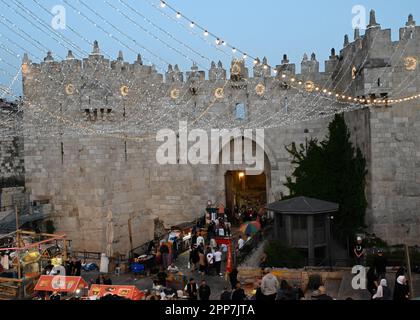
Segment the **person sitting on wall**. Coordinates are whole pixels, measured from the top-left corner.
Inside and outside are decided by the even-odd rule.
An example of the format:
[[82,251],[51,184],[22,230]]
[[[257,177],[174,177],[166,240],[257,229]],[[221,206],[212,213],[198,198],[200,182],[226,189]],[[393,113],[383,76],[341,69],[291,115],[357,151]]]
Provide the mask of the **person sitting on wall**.
[[364,265],[365,254],[365,250],[363,245],[363,241],[361,237],[359,235],[356,240],[356,243],[353,250],[355,258],[355,261],[357,265]]

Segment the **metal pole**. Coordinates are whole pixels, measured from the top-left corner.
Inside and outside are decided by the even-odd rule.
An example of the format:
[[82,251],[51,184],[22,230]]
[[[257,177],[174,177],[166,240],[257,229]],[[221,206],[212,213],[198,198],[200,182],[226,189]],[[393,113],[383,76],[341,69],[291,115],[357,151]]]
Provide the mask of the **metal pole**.
[[406,257],[407,271],[409,279],[410,297],[411,299],[414,298],[414,292],[412,280],[411,265],[410,259],[409,248],[407,244],[405,244],[405,253]]

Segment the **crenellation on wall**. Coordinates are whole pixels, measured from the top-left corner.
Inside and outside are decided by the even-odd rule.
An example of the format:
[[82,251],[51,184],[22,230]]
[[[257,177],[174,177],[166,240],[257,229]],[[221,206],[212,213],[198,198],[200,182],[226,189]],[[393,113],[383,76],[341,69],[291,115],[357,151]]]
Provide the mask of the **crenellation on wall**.
[[[310,110],[312,116],[321,115],[315,107],[340,110],[342,105],[326,99],[314,99],[311,90],[297,90],[282,80],[284,74],[296,80],[359,97],[389,97],[409,95],[419,92],[418,66],[410,58],[420,59],[420,44],[416,39],[417,29],[413,17],[409,18],[406,26],[400,30],[400,41],[392,41],[390,30],[381,28],[372,12],[369,27],[363,35],[357,30],[351,43],[348,36],[339,54],[333,49],[322,73],[315,54],[305,56],[301,64],[301,73],[296,73],[296,65],[284,56],[274,75],[266,58],[256,60],[251,70],[247,68],[244,59],[232,59],[228,72],[220,61],[211,63],[207,74],[195,64],[185,73],[176,65],[169,65],[166,74],[158,74],[155,67],[144,65],[140,54],[133,63],[126,62],[121,51],[115,60],[105,59],[96,41],[90,56],[82,60],[76,60],[70,51],[65,61],[55,62],[50,52],[41,64],[32,63],[25,55],[23,77],[25,106],[41,111],[54,120],[49,126],[42,125],[42,119],[31,118],[31,112],[25,113],[25,179],[32,200],[49,200],[53,208],[56,225],[72,239],[74,248],[90,251],[104,251],[107,216],[112,211],[115,230],[115,250],[125,254],[129,249],[128,227],[131,223],[135,246],[152,239],[154,232],[154,219],[159,218],[168,226],[199,218],[208,199],[217,203],[226,201],[225,173],[229,171],[244,170],[244,166],[230,164],[158,165],[155,153],[160,144],[153,135],[162,127],[179,131],[179,120],[187,121],[189,130],[199,128],[210,132],[212,122],[227,128],[252,126],[266,128],[264,144],[265,160],[264,170],[268,178],[267,199],[272,202],[287,194],[286,179],[292,172],[291,159],[285,147],[293,142],[304,144],[312,137],[322,140],[327,135],[330,117],[278,126],[267,125],[275,115],[299,114],[300,110]],[[404,241],[417,245],[420,232],[416,210],[420,204],[420,174],[416,173],[420,167],[420,114],[419,107],[410,102],[398,105],[364,108],[344,114],[353,143],[360,148],[368,163],[368,174],[366,192],[369,204],[367,221],[372,231],[392,243]],[[244,120],[236,115],[237,104],[243,104],[245,108]],[[152,135],[148,140],[138,138]]]

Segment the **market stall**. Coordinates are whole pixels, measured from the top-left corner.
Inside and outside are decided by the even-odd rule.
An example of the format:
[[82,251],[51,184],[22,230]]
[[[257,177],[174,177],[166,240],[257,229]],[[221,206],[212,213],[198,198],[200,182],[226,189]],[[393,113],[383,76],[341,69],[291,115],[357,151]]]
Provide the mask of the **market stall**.
[[124,285],[116,285],[112,286],[104,285],[99,285],[95,284],[90,287],[89,293],[89,297],[95,297],[99,299],[108,295],[114,295],[131,300],[141,300],[144,298],[145,294],[134,286]]
[[84,290],[89,288],[88,284],[84,281],[82,277],[70,276],[65,276],[55,275],[57,276],[42,275],[35,286],[34,290],[44,292],[51,292],[68,293],[73,294]]
[[2,268],[0,275],[0,295],[11,299],[22,298],[32,295],[33,289],[36,282],[41,274],[44,267],[49,263],[63,261],[67,258],[67,248],[65,235],[38,233],[19,230],[6,235],[0,236],[0,252]]

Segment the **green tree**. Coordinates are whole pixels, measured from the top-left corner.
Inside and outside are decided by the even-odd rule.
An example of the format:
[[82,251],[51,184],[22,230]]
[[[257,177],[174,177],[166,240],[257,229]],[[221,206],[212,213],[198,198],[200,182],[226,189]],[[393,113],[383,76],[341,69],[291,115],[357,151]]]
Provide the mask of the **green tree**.
[[293,143],[285,149],[292,155],[292,163],[295,167],[291,177],[287,177],[285,185],[290,191],[289,198],[297,196],[305,196],[338,203],[340,207],[339,212],[334,215],[333,231],[336,237],[343,241],[365,228],[365,213],[367,205],[365,193],[366,162],[359,148],[354,148],[350,140],[350,135],[343,115],[336,115],[334,119],[329,125],[329,132],[325,140],[320,142],[314,138],[298,147]]

